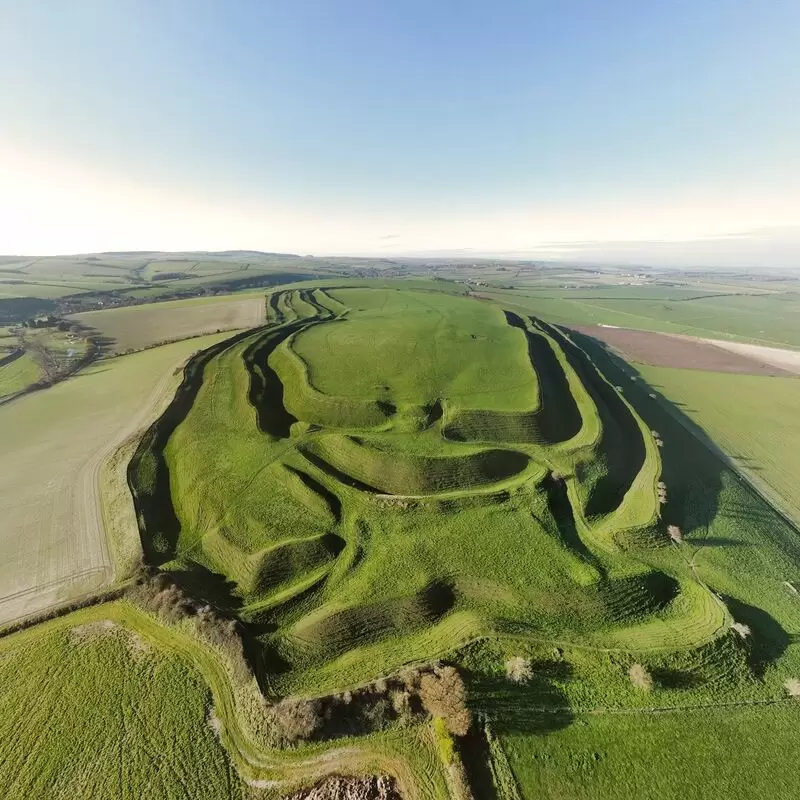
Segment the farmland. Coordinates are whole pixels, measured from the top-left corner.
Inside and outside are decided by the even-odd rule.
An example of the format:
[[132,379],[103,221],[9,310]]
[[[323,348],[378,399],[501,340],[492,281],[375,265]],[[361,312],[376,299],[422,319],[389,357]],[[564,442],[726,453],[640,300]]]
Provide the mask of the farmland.
[[265,321],[265,309],[263,293],[255,296],[232,298],[228,296],[172,301],[156,304],[148,304],[88,312],[74,315],[69,318],[96,332],[106,340],[108,352],[117,353],[141,349],[166,342],[222,331],[254,327]]
[[[454,280],[330,277],[277,285],[266,292],[138,305],[71,316],[107,342],[104,357],[76,376],[0,407],[2,431],[3,618],[6,622],[126,579],[144,562],[125,594],[0,638],[0,677],[11,690],[0,699],[1,783],[9,797],[62,796],[257,798],[287,794],[331,774],[388,776],[406,800],[560,797],[702,796],[709,784],[733,799],[787,793],[795,730],[800,707],[786,692],[800,676],[800,549],[796,530],[692,431],[695,423],[729,451],[725,430],[760,465],[765,482],[790,469],[794,379],[628,365],[586,333],[553,324],[525,291],[498,301],[475,297]],[[454,667],[468,704],[444,710],[424,693]],[[175,260],[151,258],[140,277],[152,283],[193,280],[173,273]],[[706,412],[716,394],[740,397],[739,411],[719,400],[716,421]],[[725,751],[737,760],[724,777],[709,764]],[[756,428],[747,421],[769,409],[772,418]],[[207,275],[236,272],[210,260]],[[228,325],[245,330],[201,336]],[[48,745],[35,744],[47,724]],[[759,742],[746,748],[744,730]]]
[[0,409],[3,445],[0,473],[3,536],[2,540],[0,618],[5,622],[96,589],[113,576],[113,565],[99,515],[98,494],[98,472],[105,458],[128,437],[148,423],[179,379],[171,373],[199,346],[217,341],[218,336],[202,341],[187,341],[95,366],[76,377],[20,399]]
[[665,286],[618,286],[592,289],[555,287],[545,289],[513,291],[494,289],[481,289],[481,293],[493,300],[570,326],[604,324],[636,329],[688,335],[713,339],[729,339],[779,347],[800,347],[800,333],[793,319],[800,309],[800,296],[795,285],[785,292],[753,291],[739,282],[734,290]]

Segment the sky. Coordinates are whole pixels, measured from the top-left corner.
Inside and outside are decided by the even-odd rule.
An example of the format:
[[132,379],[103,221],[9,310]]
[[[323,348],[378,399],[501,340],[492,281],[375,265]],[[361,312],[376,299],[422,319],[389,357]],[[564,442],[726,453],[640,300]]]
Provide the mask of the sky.
[[132,249],[195,250],[245,249],[316,254],[463,254],[628,257],[777,266],[800,263],[800,3],[795,0],[459,0],[0,0],[0,252],[37,255]]

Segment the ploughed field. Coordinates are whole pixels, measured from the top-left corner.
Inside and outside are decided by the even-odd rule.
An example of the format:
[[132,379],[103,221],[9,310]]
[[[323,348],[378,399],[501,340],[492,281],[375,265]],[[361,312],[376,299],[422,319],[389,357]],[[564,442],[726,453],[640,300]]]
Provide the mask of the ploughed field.
[[723,602],[697,576],[684,550],[670,541],[659,436],[597,367],[588,353],[562,329],[473,298],[406,289],[304,288],[273,292],[267,299],[269,324],[209,348],[191,360],[173,403],[143,438],[128,470],[146,558],[189,590],[243,621],[248,655],[263,686],[277,694],[325,694],[385,675],[407,663],[438,658],[481,638],[616,651],[659,652],[698,647],[727,636],[731,617]]

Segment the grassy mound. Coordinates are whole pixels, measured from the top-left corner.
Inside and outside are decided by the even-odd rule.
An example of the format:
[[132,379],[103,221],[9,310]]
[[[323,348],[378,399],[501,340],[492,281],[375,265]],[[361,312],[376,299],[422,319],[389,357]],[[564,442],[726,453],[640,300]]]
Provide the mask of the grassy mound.
[[524,471],[529,463],[529,457],[523,453],[511,450],[483,449],[468,454],[431,456],[409,453],[405,449],[368,438],[331,434],[317,439],[311,447],[314,455],[331,466],[335,472],[349,477],[358,485],[371,488],[377,492],[398,495],[421,495],[472,488],[506,480]]
[[277,689],[316,691],[366,680],[412,658],[427,658],[472,637],[494,631],[539,638],[592,640],[598,646],[650,642],[662,635],[677,646],[698,643],[722,630],[726,614],[693,581],[678,553],[655,564],[654,536],[667,538],[658,521],[657,483],[662,465],[647,426],[598,370],[591,356],[558,329],[472,299],[423,291],[305,287],[272,293],[267,304],[276,323],[197,356],[187,367],[184,383],[174,403],[142,443],[130,471],[147,556],[207,598],[246,619],[264,682]]

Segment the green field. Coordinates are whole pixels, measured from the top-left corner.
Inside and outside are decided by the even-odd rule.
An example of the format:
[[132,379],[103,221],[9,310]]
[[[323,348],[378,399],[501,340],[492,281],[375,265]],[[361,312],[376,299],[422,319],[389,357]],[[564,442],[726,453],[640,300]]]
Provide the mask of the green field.
[[[547,747],[547,736],[578,735],[580,714],[605,709],[724,707],[785,698],[784,682],[800,672],[800,608],[792,587],[800,584],[800,551],[794,530],[687,430],[681,422],[591,340],[484,301],[418,289],[342,288],[311,284],[268,296],[269,327],[210,350],[192,362],[172,408],[145,438],[130,467],[146,556],[151,563],[241,620],[267,695],[329,695],[392,672],[407,663],[446,657],[461,665],[468,677],[474,711],[490,719],[524,796],[536,796],[537,785],[512,754]],[[513,656],[529,662],[534,678],[521,687],[508,683],[504,666]],[[634,661],[643,664],[655,686],[649,694],[632,686],[626,671]],[[670,542],[666,525],[680,525],[683,542]],[[750,629],[747,641],[731,630],[733,621]],[[773,717],[781,735],[788,735],[786,715]]]
[[732,290],[663,286],[625,286],[602,288],[566,288],[512,291],[480,289],[481,294],[514,308],[519,308],[552,321],[569,325],[605,324],[637,329],[683,334],[708,338],[739,340],[774,346],[800,347],[800,329],[794,320],[800,311],[800,293],[795,286],[784,292],[751,291],[746,285],[738,284]]
[[[407,800],[448,800],[445,780],[429,727],[373,735],[364,741],[355,740],[277,751],[264,741],[257,726],[265,711],[254,682],[236,686],[224,654],[197,639],[187,626],[169,627],[125,602],[117,602],[86,609],[8,637],[0,642],[0,676],[6,689],[0,699],[0,732],[4,756],[0,764],[0,781],[5,797],[102,798],[204,798],[208,800],[251,799],[285,794],[333,773],[346,775],[376,772],[394,777]],[[43,727],[48,732],[46,747],[40,742]]]
[[800,708],[798,703],[663,713],[606,714],[576,717],[569,726],[543,735],[513,735],[502,741],[525,800],[577,800],[593,796],[616,800],[639,798],[650,800],[701,800],[712,796],[734,800],[758,800],[765,797],[793,797],[796,791],[796,762],[800,752]]
[[[243,798],[242,784],[222,746],[207,723],[208,688],[194,665],[145,642],[134,630],[106,627],[111,621],[75,623],[41,635],[7,639],[0,648],[0,680],[4,686],[0,699],[0,739],[3,743],[0,776],[3,798],[25,800],[32,797],[64,798],[159,797]],[[46,745],[41,738],[46,730]]]
[[79,323],[103,338],[106,343],[104,349],[113,353],[127,352],[190,337],[222,331],[254,327],[264,322],[265,316],[264,296],[261,292],[254,295],[208,297],[146,304],[88,312],[71,315],[68,319]]
[[[660,459],[650,432],[577,347],[556,330],[504,315],[500,308],[471,300],[410,291],[343,289],[324,293],[346,310],[334,318],[319,294],[283,296],[297,318],[199,358],[174,407],[175,420],[154,429],[137,456],[132,473],[148,558],[174,573],[220,573],[232,582],[231,596],[216,598],[232,606],[257,630],[278,629],[258,639],[292,668],[264,678],[281,691],[328,691],[361,682],[412,659],[428,659],[477,635],[495,630],[613,645],[698,644],[725,628],[725,615],[691,579],[678,553],[667,553],[656,570],[635,552],[663,543],[656,498]],[[628,458],[618,452],[622,436],[630,437]]]
[[793,378],[755,376],[663,368],[637,364],[637,369],[648,382],[674,404],[745,471],[748,476],[800,524],[800,500],[796,491],[800,477],[800,440],[797,429],[797,421],[800,417],[800,380]]
[[42,371],[31,355],[26,353],[18,358],[0,367],[0,399],[19,393],[42,378]]

